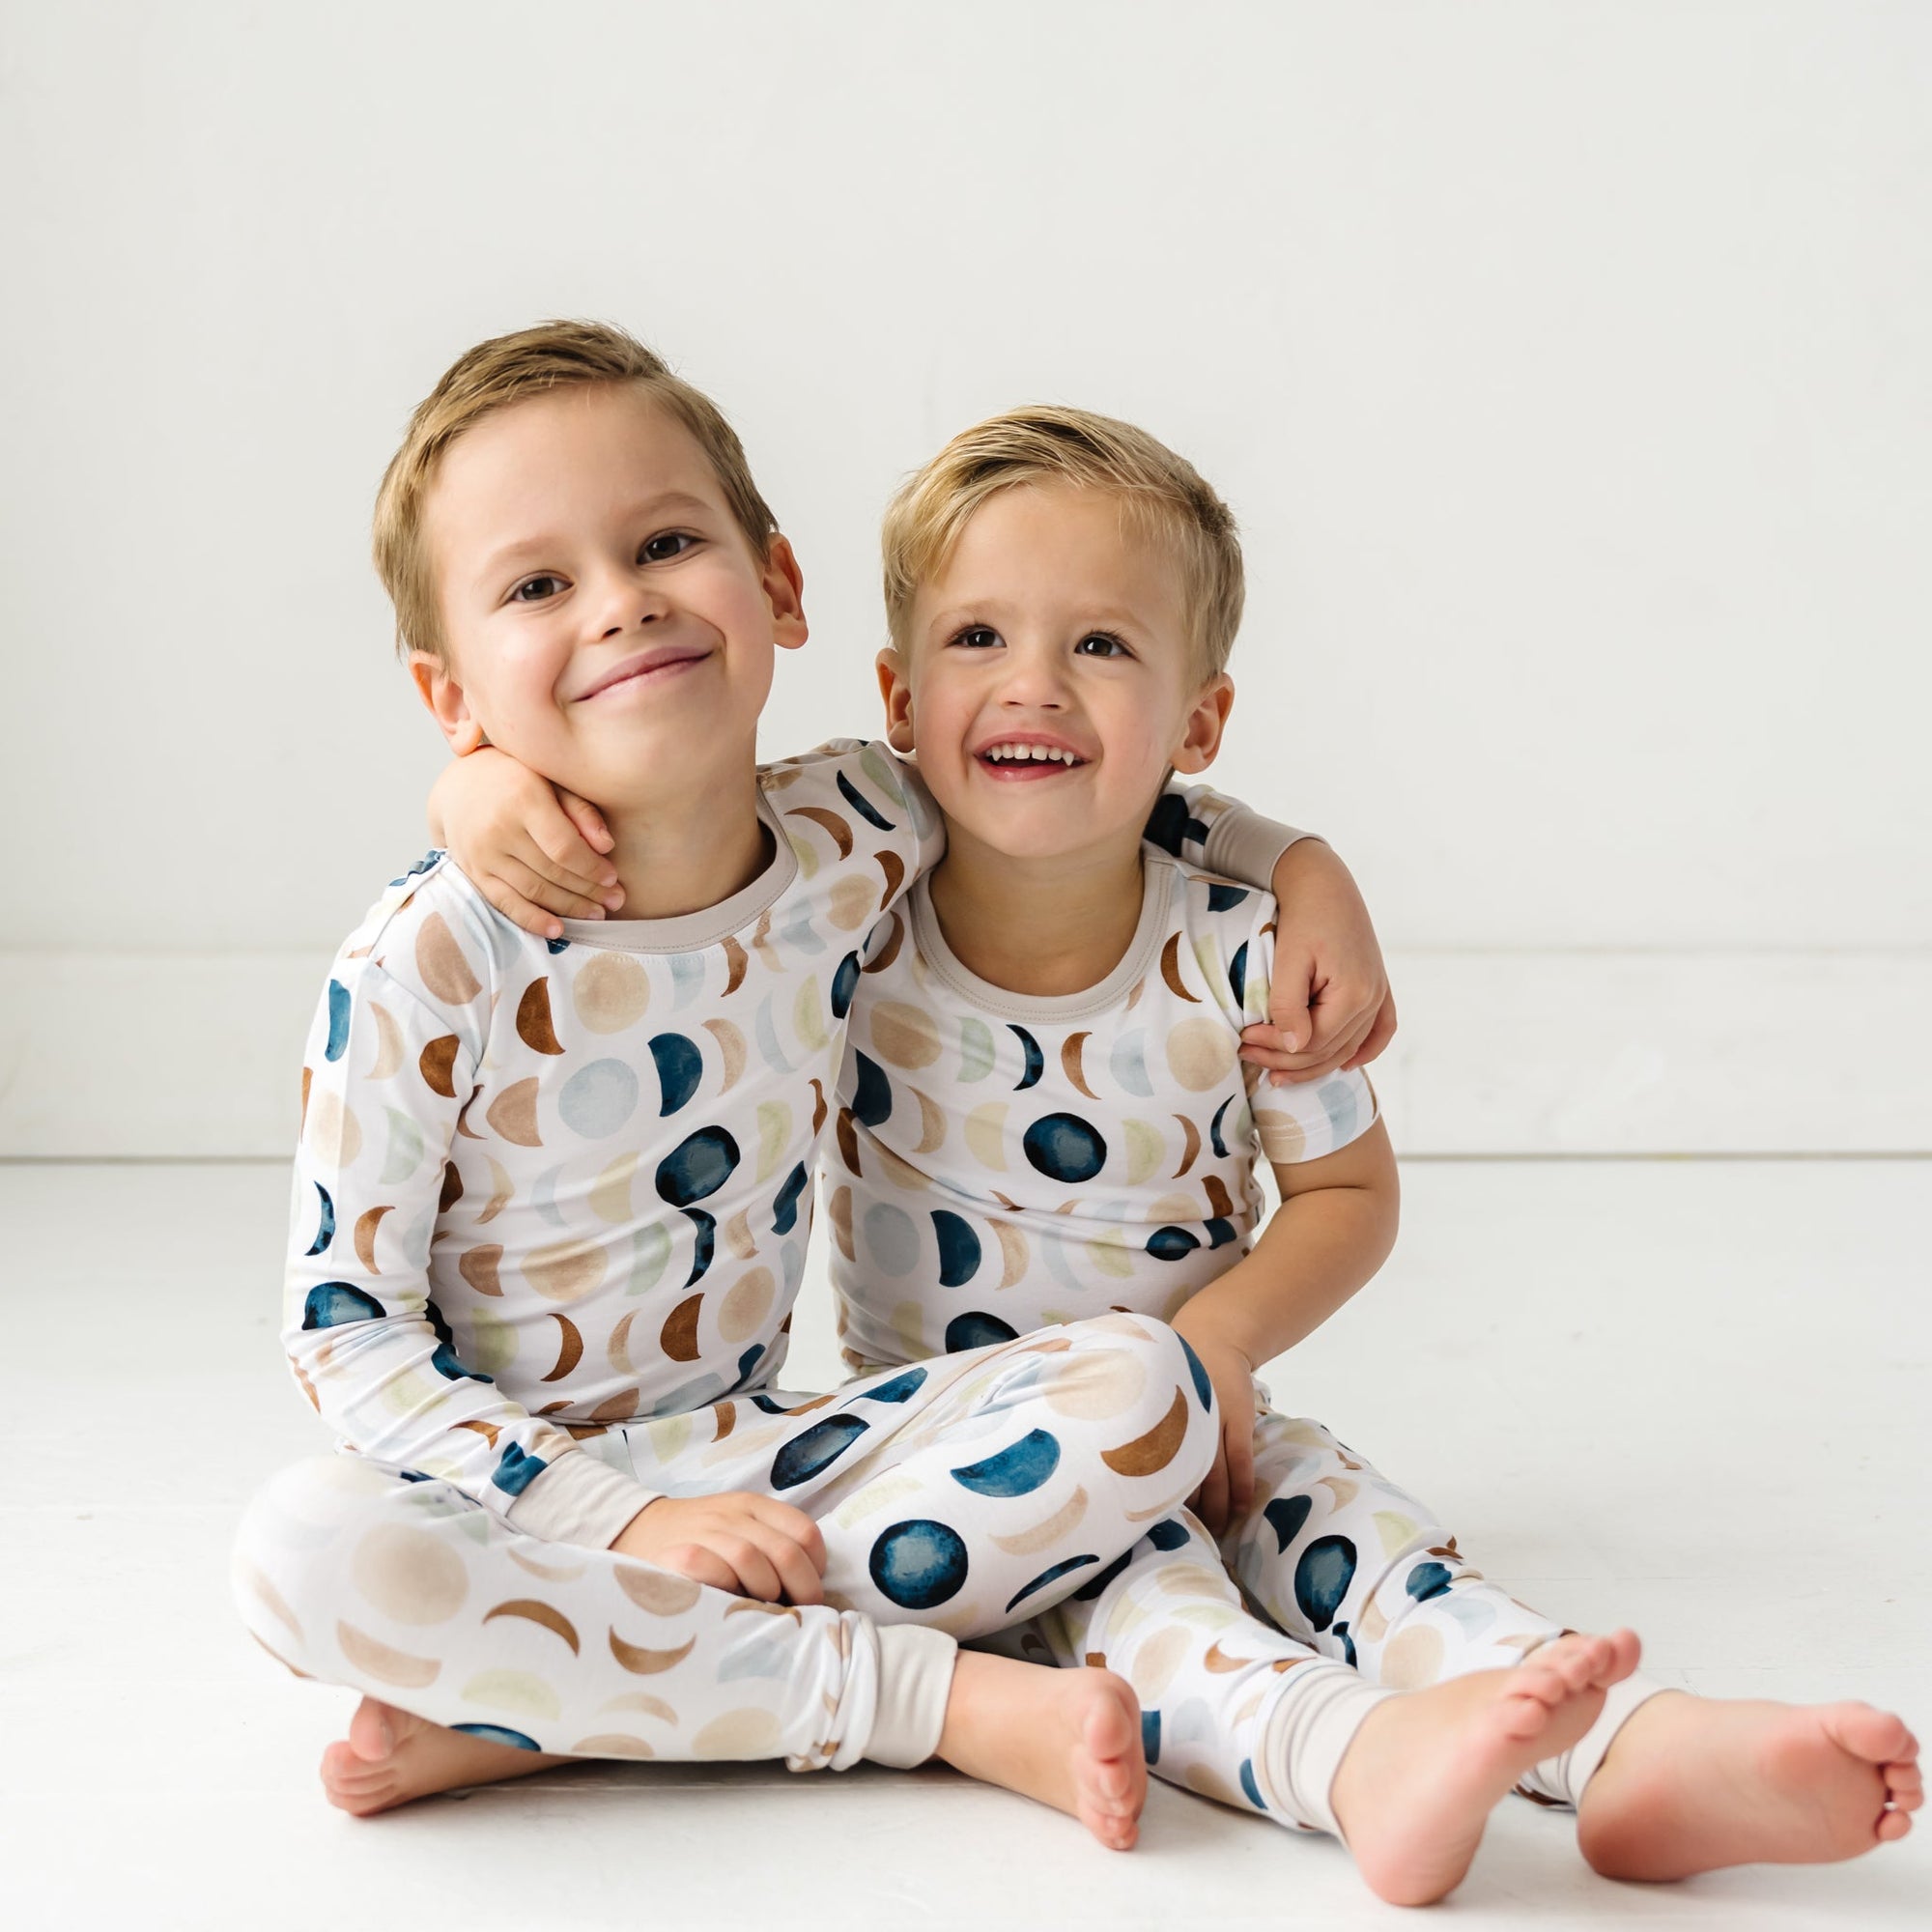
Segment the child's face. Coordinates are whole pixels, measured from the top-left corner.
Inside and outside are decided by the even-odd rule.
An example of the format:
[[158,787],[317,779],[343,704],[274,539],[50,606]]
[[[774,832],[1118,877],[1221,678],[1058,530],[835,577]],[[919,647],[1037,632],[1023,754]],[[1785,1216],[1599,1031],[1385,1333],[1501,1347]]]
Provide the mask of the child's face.
[[546,777],[601,804],[641,803],[752,757],[757,717],[771,687],[775,646],[802,644],[806,635],[797,567],[782,537],[762,564],[735,520],[704,452],[678,420],[635,386],[569,386],[497,412],[462,437],[444,455],[426,508],[426,532],[450,657],[446,667],[419,654],[412,666],[427,702],[459,751],[486,738]]
[[[1110,838],[1133,844],[1170,770],[1199,771],[1214,756],[1234,688],[1225,674],[1203,682],[1188,634],[1180,575],[1163,544],[1145,535],[1112,494],[1056,484],[1016,486],[992,497],[968,522],[943,570],[916,593],[907,654],[883,653],[879,668],[895,748],[916,749],[922,776],[952,824],[1008,856],[1040,859],[1077,854]],[[1011,747],[1045,748],[1059,757],[1006,756]]]

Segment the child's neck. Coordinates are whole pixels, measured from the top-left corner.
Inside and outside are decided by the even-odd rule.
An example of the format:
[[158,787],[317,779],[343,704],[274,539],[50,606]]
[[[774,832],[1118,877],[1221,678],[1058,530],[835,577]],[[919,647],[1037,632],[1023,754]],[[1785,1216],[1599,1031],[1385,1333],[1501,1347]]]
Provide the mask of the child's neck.
[[755,781],[716,791],[700,784],[675,799],[604,809],[604,817],[615,842],[608,856],[616,870],[625,897],[614,917],[629,920],[662,920],[701,912],[746,888],[770,862],[764,828],[757,812]]
[[949,948],[970,972],[1002,989],[1037,997],[1057,997],[1084,991],[1103,980],[1124,956],[1139,923],[1143,895],[1139,833],[1055,859],[1020,859],[1000,852],[951,825],[947,855],[930,878],[930,901]]

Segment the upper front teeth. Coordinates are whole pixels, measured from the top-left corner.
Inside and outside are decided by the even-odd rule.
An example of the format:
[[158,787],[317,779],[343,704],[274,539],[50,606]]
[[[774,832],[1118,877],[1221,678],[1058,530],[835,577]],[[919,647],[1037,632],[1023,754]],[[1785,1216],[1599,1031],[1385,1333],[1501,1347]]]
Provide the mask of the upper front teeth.
[[1056,761],[1070,765],[1079,762],[1076,754],[1068,751],[1037,744],[1005,743],[990,747],[982,755],[991,760],[1010,760]]

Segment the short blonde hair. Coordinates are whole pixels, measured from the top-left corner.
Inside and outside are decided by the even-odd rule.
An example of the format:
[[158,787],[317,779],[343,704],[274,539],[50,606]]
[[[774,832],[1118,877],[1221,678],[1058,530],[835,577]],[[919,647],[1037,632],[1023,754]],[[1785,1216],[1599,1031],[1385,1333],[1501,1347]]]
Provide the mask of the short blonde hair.
[[375,508],[372,545],[375,567],[395,610],[397,653],[404,658],[416,649],[446,658],[446,645],[424,532],[425,509],[440,460],[450,445],[483,419],[519,402],[563,386],[627,384],[642,386],[687,429],[707,456],[734,518],[761,561],[768,557],[777,524],[752,476],[741,441],[714,402],[674,375],[660,357],[614,325],[583,321],[554,321],[482,342],[460,355],[412,413],[404,440],[383,477]]
[[996,493],[1023,484],[1057,481],[1109,493],[1173,549],[1180,570],[1188,626],[1206,679],[1223,670],[1238,630],[1244,600],[1243,567],[1236,522],[1228,507],[1187,461],[1134,425],[1079,409],[1034,404],[991,417],[960,433],[899,489],[887,509],[882,535],[885,601],[892,642],[903,652],[908,646],[912,607],[919,586],[943,568],[969,519]]

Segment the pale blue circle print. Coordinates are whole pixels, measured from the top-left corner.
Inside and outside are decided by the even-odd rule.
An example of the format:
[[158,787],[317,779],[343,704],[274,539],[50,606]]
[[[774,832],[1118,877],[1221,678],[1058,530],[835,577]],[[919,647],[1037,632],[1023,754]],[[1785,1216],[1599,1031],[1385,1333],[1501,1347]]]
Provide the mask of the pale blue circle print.
[[635,1112],[639,1096],[639,1084],[635,1070],[617,1059],[601,1059],[582,1066],[563,1085],[557,1099],[558,1114],[573,1132],[588,1140],[600,1140],[617,1131]]
[[910,1276],[918,1264],[920,1247],[917,1228],[908,1214],[892,1205],[880,1203],[868,1208],[864,1217],[863,1226],[865,1237],[874,1263],[882,1272],[895,1278]]

